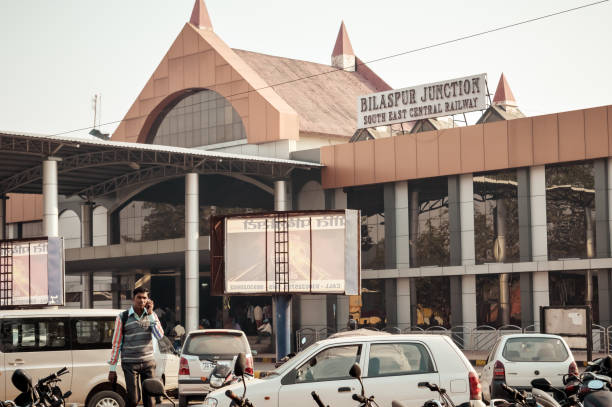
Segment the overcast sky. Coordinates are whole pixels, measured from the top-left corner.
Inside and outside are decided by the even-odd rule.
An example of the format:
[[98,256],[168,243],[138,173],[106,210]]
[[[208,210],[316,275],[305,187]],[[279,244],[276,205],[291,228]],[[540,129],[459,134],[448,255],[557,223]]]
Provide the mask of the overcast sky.
[[[121,120],[190,16],[194,0],[0,0],[0,129],[48,134],[89,126],[93,123],[92,94],[102,93],[102,122]],[[588,3],[581,0],[448,1],[276,0],[207,0],[207,6],[216,32],[230,47],[328,64],[341,20],[345,21],[353,47],[358,57],[367,61]],[[519,105],[526,114],[533,115],[612,104],[612,23],[612,3],[607,3],[480,37],[371,64],[371,68],[393,87],[406,87],[484,72],[488,75],[490,89],[493,93],[502,70],[506,75]],[[118,124],[105,126],[103,131],[112,132]]]

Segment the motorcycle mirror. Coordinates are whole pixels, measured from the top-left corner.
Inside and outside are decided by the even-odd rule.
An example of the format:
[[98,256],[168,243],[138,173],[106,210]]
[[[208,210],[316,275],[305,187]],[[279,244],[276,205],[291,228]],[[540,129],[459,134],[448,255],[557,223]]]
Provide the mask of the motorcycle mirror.
[[534,388],[542,390],[547,392],[551,390],[552,386],[551,382],[548,379],[544,378],[538,378],[531,381],[531,386]]
[[150,378],[143,381],[143,388],[150,396],[158,397],[162,396],[167,397],[165,391],[163,383],[158,379],[154,378]]
[[307,340],[306,337],[302,337],[301,342],[302,346],[303,345],[305,344]]
[[234,373],[238,376],[244,376],[244,374],[246,366],[246,358],[245,354],[241,352],[242,353],[239,353],[234,366]]
[[351,377],[359,379],[361,378],[361,370],[360,365],[356,362],[355,362],[350,369],[349,373]]
[[599,390],[603,389],[605,385],[603,381],[599,380],[590,380],[587,385],[587,387],[591,390]]
[[13,384],[20,392],[25,393],[29,391],[32,387],[32,379],[30,375],[25,371],[21,369],[16,369],[13,374],[11,380]]

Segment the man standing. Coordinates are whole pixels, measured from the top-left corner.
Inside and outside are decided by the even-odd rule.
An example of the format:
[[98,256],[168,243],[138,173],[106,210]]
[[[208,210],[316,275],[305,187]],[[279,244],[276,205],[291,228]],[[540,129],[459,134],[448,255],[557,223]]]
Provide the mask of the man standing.
[[[155,365],[154,351],[152,339],[153,335],[159,341],[163,336],[163,330],[157,316],[153,311],[154,303],[149,297],[149,291],[143,287],[139,287],[133,290],[133,304],[129,309],[117,315],[113,337],[110,363],[109,381],[114,384],[117,380],[116,367],[121,354],[121,363],[125,378],[127,394],[127,407],[135,407],[139,402],[138,385],[138,377],[142,383],[146,379],[154,377]],[[144,394],[144,389],[142,396],[144,407],[151,407],[156,406],[151,396]]]

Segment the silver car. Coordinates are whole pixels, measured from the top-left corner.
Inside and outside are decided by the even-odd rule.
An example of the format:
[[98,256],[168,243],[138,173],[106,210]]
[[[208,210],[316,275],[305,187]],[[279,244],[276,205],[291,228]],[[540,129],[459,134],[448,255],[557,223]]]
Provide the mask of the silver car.
[[239,353],[245,353],[247,364],[246,373],[253,376],[253,356],[246,335],[241,330],[217,329],[191,331],[185,340],[181,353],[178,381],[179,391],[179,407],[186,407],[190,399],[203,399],[212,389],[209,383],[210,376],[216,364],[232,364]]

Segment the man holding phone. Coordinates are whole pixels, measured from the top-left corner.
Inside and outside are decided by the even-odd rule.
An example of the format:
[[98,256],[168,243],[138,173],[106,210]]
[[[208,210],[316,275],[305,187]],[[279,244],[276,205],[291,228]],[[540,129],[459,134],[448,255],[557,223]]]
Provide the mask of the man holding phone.
[[[138,385],[139,377],[142,389],[142,382],[146,379],[154,377],[154,372],[156,368],[152,338],[159,340],[163,337],[163,330],[157,315],[153,312],[154,304],[149,297],[149,291],[143,287],[133,289],[133,304],[129,310],[124,311],[117,316],[112,341],[112,347],[108,380],[113,384],[117,382],[116,366],[121,355],[121,365],[125,376],[127,395],[127,407],[135,407],[139,402]],[[154,407],[155,403],[151,396],[144,394],[144,389],[142,396],[144,407]]]

